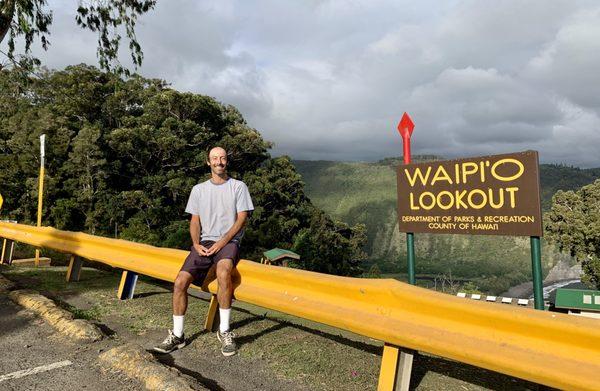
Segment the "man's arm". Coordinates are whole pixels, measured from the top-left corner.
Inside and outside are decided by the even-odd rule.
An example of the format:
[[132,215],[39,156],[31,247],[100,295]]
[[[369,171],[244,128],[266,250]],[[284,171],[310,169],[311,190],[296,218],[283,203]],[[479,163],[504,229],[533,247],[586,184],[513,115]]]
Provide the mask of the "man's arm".
[[248,211],[242,211],[237,213],[236,221],[233,225],[224,236],[212,245],[208,250],[207,255],[211,255],[216,253],[221,250],[224,246],[232,240],[235,236],[244,226],[246,222],[248,215]]
[[207,255],[207,249],[200,244],[200,239],[201,227],[200,216],[192,214],[190,221],[190,228],[189,226],[190,235],[192,240],[193,246],[200,255]]

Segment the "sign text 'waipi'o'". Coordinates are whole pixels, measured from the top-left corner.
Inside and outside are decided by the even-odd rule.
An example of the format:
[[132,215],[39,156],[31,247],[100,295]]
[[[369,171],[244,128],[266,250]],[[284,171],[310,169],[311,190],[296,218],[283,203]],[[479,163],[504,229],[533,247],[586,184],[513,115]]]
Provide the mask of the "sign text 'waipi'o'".
[[399,224],[400,232],[483,234],[530,236],[542,236],[538,154],[534,150],[518,153],[404,165],[399,166],[397,174],[398,180],[398,202]]

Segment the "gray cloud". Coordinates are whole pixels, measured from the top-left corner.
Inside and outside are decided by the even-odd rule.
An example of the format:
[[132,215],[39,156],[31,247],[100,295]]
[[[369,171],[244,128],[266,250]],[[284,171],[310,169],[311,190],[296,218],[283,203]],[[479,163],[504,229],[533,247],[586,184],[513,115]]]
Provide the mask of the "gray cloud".
[[[600,167],[600,94],[596,93],[600,80],[600,7],[594,1],[505,1],[497,2],[455,1],[446,2],[374,1],[159,1],[156,10],[139,21],[138,36],[146,54],[141,74],[165,79],[178,89],[206,94],[239,107],[251,126],[259,129],[265,138],[275,142],[274,154],[288,154],[297,159],[323,159],[374,160],[400,154],[402,147],[395,127],[403,111],[409,112],[417,125],[413,137],[413,152],[438,154],[450,157],[500,153],[537,148],[542,161]],[[72,63],[95,63],[95,35],[75,28],[72,2],[53,2],[56,11],[51,50],[41,55],[48,66],[59,68]]]

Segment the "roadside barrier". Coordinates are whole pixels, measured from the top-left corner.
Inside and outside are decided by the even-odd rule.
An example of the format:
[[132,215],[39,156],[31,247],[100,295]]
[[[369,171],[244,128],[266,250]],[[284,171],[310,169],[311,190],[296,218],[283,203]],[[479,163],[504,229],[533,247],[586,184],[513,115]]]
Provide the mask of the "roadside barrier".
[[[363,279],[334,276],[299,270],[259,264],[242,259],[234,276],[235,298],[239,300],[350,331],[385,342],[379,381],[379,390],[406,389],[409,383],[412,351],[421,351],[561,389],[599,390],[600,385],[600,328],[597,320],[582,318],[512,306],[495,305],[475,300],[467,300],[413,286],[392,279]],[[173,282],[187,252],[79,233],[0,222],[0,237],[40,247],[45,247],[126,270],[123,276],[141,274]],[[212,329],[217,307],[216,301],[217,283],[213,281],[199,288],[213,294],[205,328]],[[69,273],[74,274],[71,266]]]

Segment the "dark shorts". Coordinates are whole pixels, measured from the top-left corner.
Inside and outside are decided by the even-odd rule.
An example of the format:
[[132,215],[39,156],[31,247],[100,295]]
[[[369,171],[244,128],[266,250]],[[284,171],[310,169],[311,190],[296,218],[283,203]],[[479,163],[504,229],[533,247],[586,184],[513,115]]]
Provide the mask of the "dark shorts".
[[[233,259],[234,268],[239,261],[239,247],[237,243],[232,241],[227,244],[218,252],[209,257],[203,256],[200,255],[192,245],[190,253],[186,258],[181,270],[190,273],[194,279],[193,283],[198,286],[202,285],[210,268],[218,263],[221,259]],[[215,242],[213,241],[201,241],[200,244],[209,249]]]

